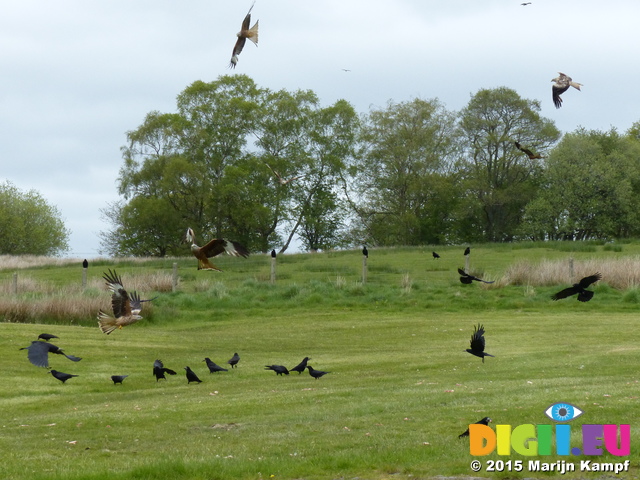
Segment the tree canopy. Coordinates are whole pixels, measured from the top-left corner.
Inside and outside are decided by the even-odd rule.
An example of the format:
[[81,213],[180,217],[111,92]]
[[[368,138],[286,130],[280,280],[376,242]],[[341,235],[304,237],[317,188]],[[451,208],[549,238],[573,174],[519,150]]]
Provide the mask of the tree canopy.
[[175,113],[150,112],[139,127],[127,133],[127,143],[122,149],[123,163],[117,185],[123,200],[109,205],[102,212],[113,228],[101,234],[104,253],[159,256],[187,252],[180,242],[187,227],[194,228],[199,238],[227,237],[243,243],[252,251],[286,250],[296,234],[308,251],[350,245],[412,245],[536,239],[580,239],[637,236],[640,175],[636,159],[640,153],[639,121],[625,133],[578,130],[563,137],[552,120],[540,116],[540,102],[520,97],[516,91],[505,87],[478,90],[461,111],[450,111],[437,99],[392,102],[359,115],[345,99],[324,107],[312,90],[291,91],[262,88],[246,75],[231,75],[209,82],[196,81],[178,95]]
[[38,192],[31,190],[27,192],[23,192],[9,182],[0,185],[0,254],[18,255],[25,254],[55,256],[63,253],[68,250],[68,241],[70,233],[66,228],[57,208],[47,203]]

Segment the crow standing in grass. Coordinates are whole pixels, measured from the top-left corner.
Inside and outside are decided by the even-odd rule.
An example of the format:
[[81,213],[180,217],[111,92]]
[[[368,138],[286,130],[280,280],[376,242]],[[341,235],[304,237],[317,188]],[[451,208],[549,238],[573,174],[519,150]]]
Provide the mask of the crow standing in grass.
[[309,374],[314,378],[317,380],[318,379],[328,373],[330,373],[330,372],[315,370],[312,366],[308,365],[306,368],[309,370]]
[[186,366],[185,369],[186,373],[186,377],[188,381],[188,384],[192,382],[202,383],[202,382],[195,373],[191,370],[189,366]]
[[228,369],[226,369],[218,365],[209,358],[207,357],[202,361],[205,361],[209,369],[210,373],[222,372],[223,371],[228,371]]
[[593,291],[586,290],[590,285],[600,280],[602,277],[600,273],[596,273],[596,274],[582,278],[580,281],[572,286],[562,290],[551,297],[554,301],[578,294],[577,299],[582,302],[588,302],[594,295]]
[[278,376],[285,375],[289,375],[289,371],[285,366],[279,365],[267,365],[266,367],[265,365],[265,370],[273,370]]
[[158,359],[154,361],[153,372],[155,376],[157,381],[160,379],[165,379],[166,381],[166,378],[164,374],[167,373],[170,375],[176,375],[175,371],[164,367],[162,361]]
[[43,333],[38,336],[38,339],[46,341],[56,338],[56,339],[60,337],[57,336],[52,334],[44,333]]
[[34,366],[49,368],[48,355],[50,353],[63,355],[70,360],[76,362],[80,361],[81,358],[71,355],[66,354],[58,347],[50,343],[42,341],[32,341],[30,346],[21,348],[20,350],[28,349],[28,359]]
[[439,259],[440,257],[440,255],[434,251],[433,250],[432,255],[434,259]]
[[300,374],[306,369],[308,360],[310,360],[310,357],[305,357],[300,363],[290,370],[290,372],[294,372],[295,371],[299,373]]
[[69,379],[73,377],[78,377],[78,375],[64,373],[53,369],[48,372],[48,373],[52,374],[54,377],[64,383]]
[[128,375],[112,375],[111,378],[112,382],[113,380],[114,385],[121,384],[122,384],[124,379],[128,377]]
[[[474,423],[477,424],[487,425],[492,422],[492,419],[488,417],[484,417],[484,418]],[[457,437],[459,438],[469,436],[469,428],[467,428],[468,429]]]
[[230,365],[231,365],[232,368],[237,368],[237,365],[240,360],[240,357],[238,353],[234,353],[233,357],[226,362]]
[[478,357],[482,358],[482,362],[484,363],[484,357],[486,356],[495,357],[492,355],[484,352],[485,347],[484,328],[482,325],[478,324],[474,329],[474,332],[471,337],[470,344],[470,348],[465,350],[469,353]]

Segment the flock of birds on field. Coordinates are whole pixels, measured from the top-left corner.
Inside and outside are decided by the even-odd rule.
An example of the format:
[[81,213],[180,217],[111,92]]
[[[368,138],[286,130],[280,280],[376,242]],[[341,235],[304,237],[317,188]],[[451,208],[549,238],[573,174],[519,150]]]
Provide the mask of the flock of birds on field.
[[[108,335],[117,330],[142,320],[141,312],[143,303],[153,301],[156,297],[144,301],[136,291],[129,292],[124,288],[122,280],[115,270],[109,269],[102,275],[111,294],[111,307],[113,316],[101,310],[98,314],[98,324],[101,331]],[[191,251],[198,260],[198,269],[221,271],[207,260],[224,252],[232,255],[247,257],[250,252],[239,243],[222,239],[214,239],[201,248],[196,245],[194,231],[190,228],[186,231],[185,240],[192,243]],[[68,355],[59,347],[48,342],[58,336],[43,332],[30,346],[21,348],[27,351],[28,360],[37,367],[49,368],[49,353],[61,355],[74,362],[79,362],[82,358],[72,355]],[[591,285],[603,278],[599,272],[581,279],[573,285],[558,292],[552,296],[552,300],[558,300],[577,295],[578,301],[587,302],[592,299],[594,292],[586,289]],[[317,380],[330,372],[314,369],[308,362],[310,357],[305,357],[302,361],[291,369],[279,364],[265,365],[264,369],[275,372],[277,376],[288,375],[292,372],[302,373],[307,369],[310,376]],[[485,351],[485,327],[479,324],[475,326],[466,352],[480,358],[485,362],[485,357],[495,357]],[[166,367],[160,359],[156,359],[153,364],[153,374],[157,381],[167,378],[165,374],[176,375],[176,371]],[[470,284],[474,282],[493,283],[467,273],[464,269],[458,268],[461,284]],[[230,371],[212,361],[208,356],[204,358],[210,374]],[[202,383],[202,379],[188,366],[184,366],[187,383]],[[50,369],[49,373],[63,383],[77,375]],[[241,358],[237,351],[227,362],[230,368],[236,368]],[[122,383],[129,375],[112,375],[111,380],[115,386]],[[487,425],[491,421],[491,417],[485,417],[476,423]],[[364,246],[361,252],[365,258],[369,257],[369,250]],[[463,256],[468,257],[471,252],[470,246],[465,248]],[[432,251],[434,261],[442,258],[437,252]],[[468,429],[458,437],[468,436]],[[86,259],[82,266],[87,267]]]

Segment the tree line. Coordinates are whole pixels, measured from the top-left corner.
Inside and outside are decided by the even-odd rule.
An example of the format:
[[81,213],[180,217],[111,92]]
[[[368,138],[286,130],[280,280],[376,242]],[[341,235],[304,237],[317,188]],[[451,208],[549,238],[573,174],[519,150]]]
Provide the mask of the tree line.
[[623,134],[580,129],[562,136],[552,120],[540,116],[540,102],[521,98],[516,91],[505,87],[477,91],[461,111],[449,111],[437,99],[394,102],[359,115],[345,99],[323,107],[314,92],[307,90],[287,91],[262,88],[246,75],[232,75],[208,83],[196,81],[178,95],[176,113],[151,112],[137,128],[128,132],[117,186],[122,200],[105,206],[102,213],[112,227],[100,233],[103,254],[169,256],[185,252],[181,240],[187,227],[192,227],[200,239],[223,237],[239,241],[253,251],[287,250],[296,234],[307,251],[365,244],[383,246],[531,240],[576,240],[633,237],[639,235],[640,189],[640,121]]

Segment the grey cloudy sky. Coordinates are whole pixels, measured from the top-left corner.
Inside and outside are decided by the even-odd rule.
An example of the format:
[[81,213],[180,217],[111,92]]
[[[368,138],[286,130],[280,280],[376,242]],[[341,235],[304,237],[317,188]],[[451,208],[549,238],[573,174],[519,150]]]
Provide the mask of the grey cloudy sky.
[[[505,86],[515,89],[521,97],[542,101],[542,115],[553,120],[564,133],[580,128],[624,131],[640,118],[639,32],[640,2],[636,0],[532,0],[531,5],[521,7],[522,0],[256,0],[251,21],[260,20],[259,48],[247,42],[235,72],[250,75],[260,87],[275,89],[312,89],[326,106],[343,97],[362,113],[391,101],[438,98],[449,110],[461,110],[478,89]],[[174,112],[176,95],[195,80],[210,81],[230,72],[227,67],[239,28],[252,0],[211,1],[126,0],[25,0],[0,3],[0,182],[8,180],[23,190],[34,189],[59,209],[71,233],[70,256],[96,257],[100,248],[97,233],[109,227],[101,221],[99,210],[118,198],[116,184],[126,132],[138,127],[149,111]],[[584,85],[581,92],[572,89],[564,94],[564,107],[556,111],[551,100],[551,80],[560,70]]]

